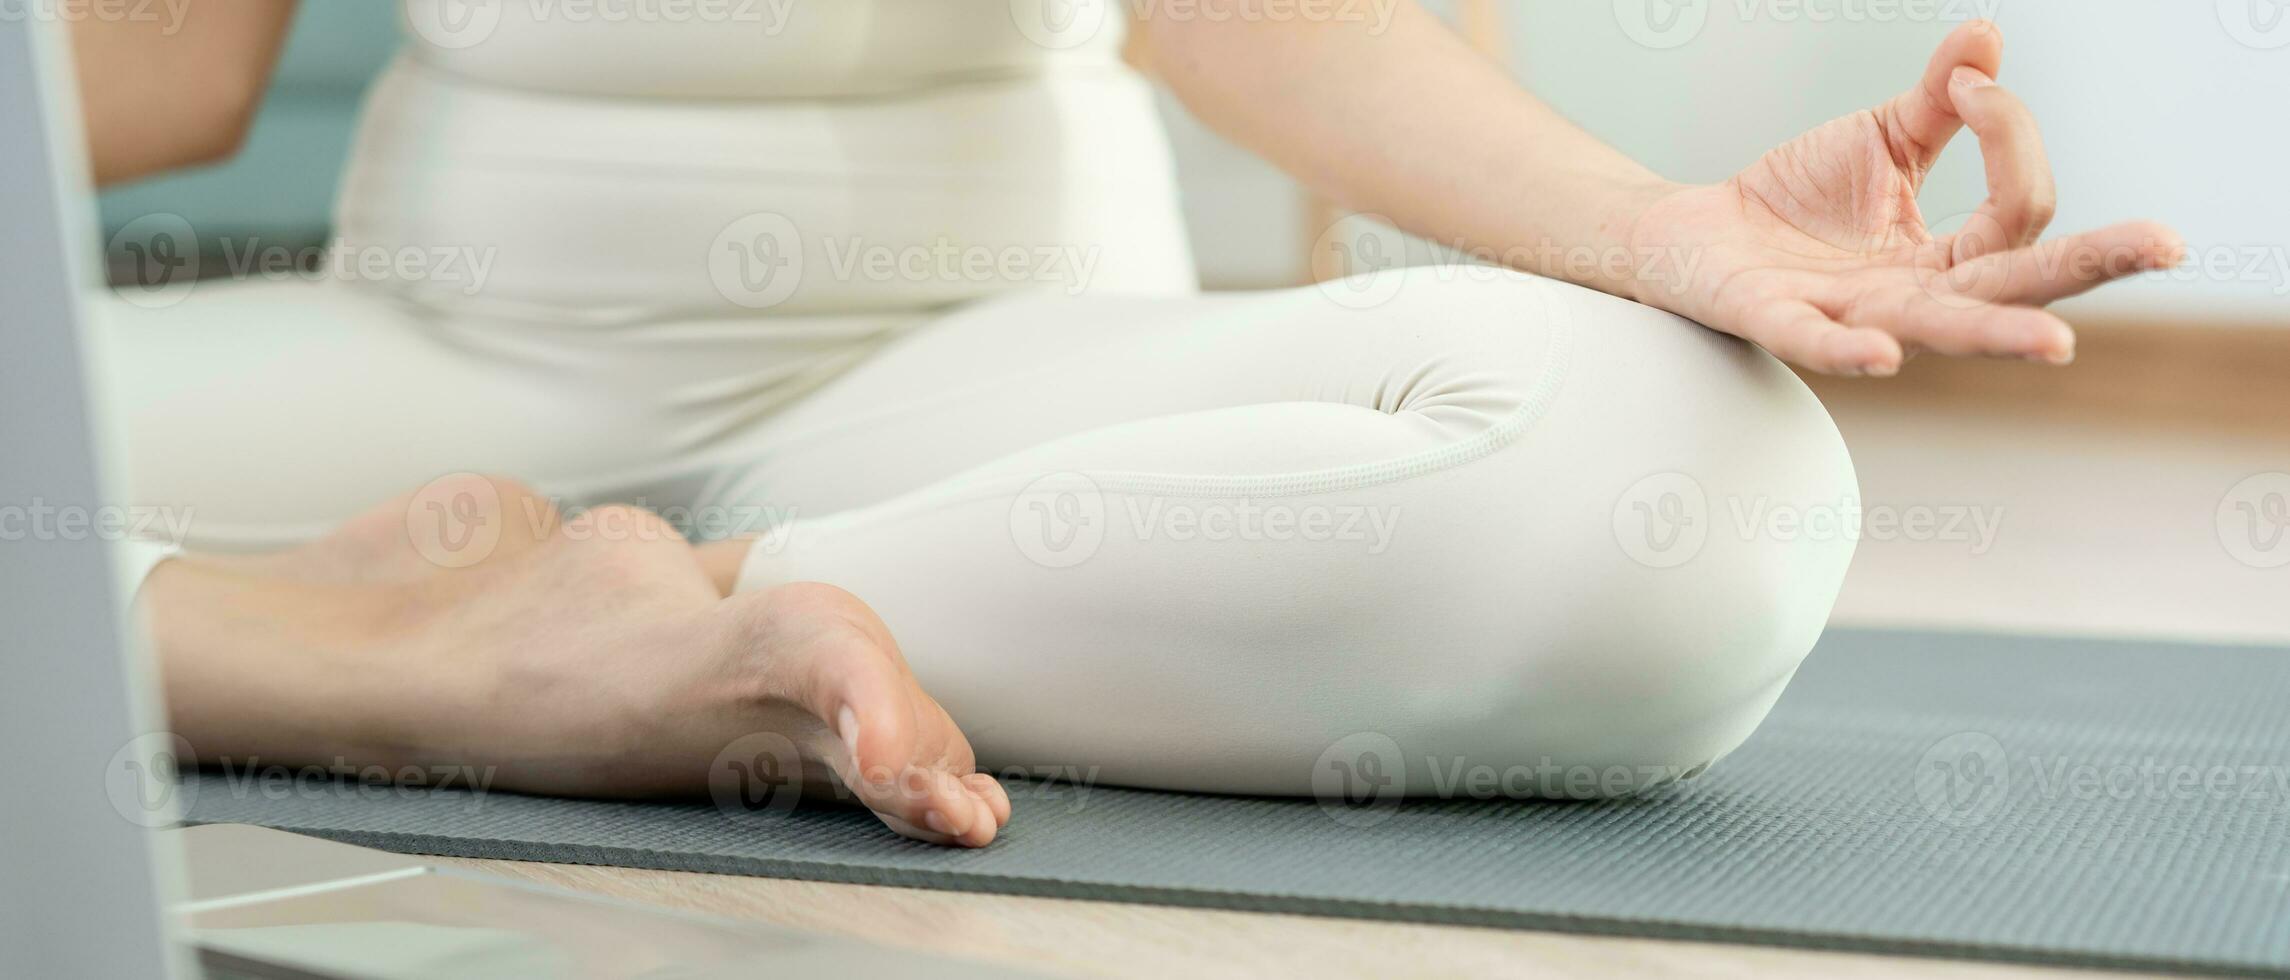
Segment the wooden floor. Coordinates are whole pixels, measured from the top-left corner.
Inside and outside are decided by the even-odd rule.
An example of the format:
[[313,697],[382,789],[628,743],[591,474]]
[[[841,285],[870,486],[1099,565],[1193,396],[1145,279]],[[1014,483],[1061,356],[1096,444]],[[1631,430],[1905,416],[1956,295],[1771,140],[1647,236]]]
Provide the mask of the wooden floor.
[[1051,975],[1203,980],[1226,977],[1309,976],[1317,978],[1666,976],[1841,980],[1914,976],[1979,980],[2040,974],[2049,977],[2124,977],[1930,959],[1902,959],[1769,948],[1304,917],[623,869],[491,861],[452,861],[496,874],[630,900],[939,952]]
[[[1867,507],[1953,509],[1990,518],[1994,539],[1926,533],[1923,540],[1863,540],[1836,615],[1836,623],[2290,643],[2290,568],[2261,569],[2238,559],[2220,538],[2219,503],[2244,477],[2290,470],[2290,333],[2194,336],[2178,331],[2087,331],[2081,365],[2066,373],[2021,364],[1916,362],[1899,381],[1817,383],[1853,450]],[[2073,975],[2069,971],[1737,946],[1369,922],[605,868],[479,861],[463,863],[510,876],[635,900],[951,953],[1051,974],[1138,977],[1304,974],[1327,977],[1624,974],[1634,976],[1845,977]]]
[[1842,623],[2105,635],[2157,635],[2231,642],[2290,644],[2290,567],[2262,568],[2239,558],[2226,539],[2244,527],[2221,527],[2220,510],[2247,479],[2270,473],[2290,482],[2290,331],[2085,328],[2079,364],[2065,371],[2004,362],[1918,360],[1900,383],[1824,380],[1814,382],[1852,448],[1867,508],[1969,508],[1987,514],[1998,530],[1988,547],[1961,540],[1863,540],[1833,620]]

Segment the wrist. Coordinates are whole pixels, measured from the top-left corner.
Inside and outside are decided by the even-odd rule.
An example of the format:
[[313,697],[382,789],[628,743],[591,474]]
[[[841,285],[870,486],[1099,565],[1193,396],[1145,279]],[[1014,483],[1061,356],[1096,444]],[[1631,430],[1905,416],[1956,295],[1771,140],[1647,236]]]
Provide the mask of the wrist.
[[1662,296],[1676,288],[1681,266],[1689,266],[1691,258],[1668,255],[1669,245],[1651,217],[1657,216],[1661,203],[1689,189],[1691,185],[1672,181],[1647,173],[1644,178],[1628,182],[1617,190],[1609,207],[1608,228],[1618,253],[1627,257],[1626,274],[1614,278],[1607,290],[1617,296],[1657,308],[1667,308]]
[[[1559,196],[1544,190],[1521,190],[1524,209],[1504,220],[1511,233],[1494,236],[1494,240],[1513,243],[1501,252],[1502,263],[1525,271],[1595,289],[1632,301],[1645,302],[1653,291],[1644,281],[1662,271],[1663,255],[1659,242],[1648,231],[1648,215],[1658,209],[1661,202],[1687,188],[1622,160],[1622,165],[1558,182],[1573,189]],[[1532,237],[1517,235],[1518,229],[1536,229]]]

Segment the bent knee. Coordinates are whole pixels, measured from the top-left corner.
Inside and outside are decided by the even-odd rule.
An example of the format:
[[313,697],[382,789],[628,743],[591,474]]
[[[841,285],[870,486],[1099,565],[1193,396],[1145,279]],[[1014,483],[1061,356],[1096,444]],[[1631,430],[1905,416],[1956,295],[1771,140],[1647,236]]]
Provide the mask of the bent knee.
[[1826,411],[1794,375],[1761,351],[1674,317],[1601,295],[1569,295],[1576,336],[1562,391],[1515,444],[1483,460],[1417,481],[1403,528],[1419,536],[1414,587],[1446,613],[1445,642],[1431,645],[1405,694],[1430,755],[1478,756],[1503,765],[1545,762],[1683,776],[1732,750],[1756,727],[1822,631],[1854,551],[1860,507],[1850,456]]

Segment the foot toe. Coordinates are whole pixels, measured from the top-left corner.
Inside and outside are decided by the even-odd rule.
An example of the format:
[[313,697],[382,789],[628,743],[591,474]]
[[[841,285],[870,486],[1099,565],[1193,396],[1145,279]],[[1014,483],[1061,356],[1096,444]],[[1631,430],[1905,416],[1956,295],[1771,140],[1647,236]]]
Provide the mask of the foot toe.
[[999,781],[989,774],[980,772],[962,777],[964,783],[978,799],[987,806],[997,826],[1006,826],[1011,816],[1011,803],[1006,790]]
[[765,657],[770,678],[760,698],[796,706],[816,720],[821,737],[807,740],[806,755],[830,766],[859,799],[897,832],[926,841],[981,846],[990,841],[1008,813],[1007,798],[989,777],[990,797],[971,783],[971,747],[946,713],[917,685],[882,625],[856,597],[829,587],[798,584],[750,594],[750,645]]

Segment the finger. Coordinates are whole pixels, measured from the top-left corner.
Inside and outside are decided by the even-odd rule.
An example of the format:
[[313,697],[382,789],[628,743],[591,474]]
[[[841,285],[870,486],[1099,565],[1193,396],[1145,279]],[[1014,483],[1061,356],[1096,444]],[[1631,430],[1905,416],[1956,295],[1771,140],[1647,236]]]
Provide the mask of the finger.
[[1945,355],[2009,357],[2063,364],[2073,361],[2076,337],[2067,323],[2055,315],[2033,307],[1967,302],[1959,298],[1944,299],[1920,290],[1904,287],[1854,305],[1851,318],[1884,329],[1902,341]]
[[2185,260],[2186,248],[2182,238],[2170,227],[2154,222],[2129,222],[2004,252],[1987,255],[1951,268],[1933,281],[1942,302],[1996,303],[2041,306],[2080,294],[2109,282],[2150,271],[2175,267]]
[[1913,172],[1919,176],[1928,171],[1963,124],[1948,87],[1958,67],[1970,67],[1993,79],[2001,69],[2003,46],[2001,33],[1990,20],[1974,20],[1959,27],[1942,42],[1931,59],[1919,84],[1886,104],[1879,113],[1885,123],[1895,157],[1909,164]]
[[1771,303],[1752,311],[1745,324],[1749,338],[1784,360],[1819,373],[1853,376],[1870,375],[1882,377],[1895,375],[1906,356],[1900,342],[1880,329],[1845,327],[1808,302],[1787,300]]
[[2056,214],[2057,189],[2034,114],[2025,103],[1980,70],[1966,66],[1955,69],[1949,89],[1958,113],[1977,137],[1985,165],[1989,196],[1975,217],[1974,232],[1957,237],[1955,259],[1958,263],[1991,252],[2019,248],[2037,242]]

